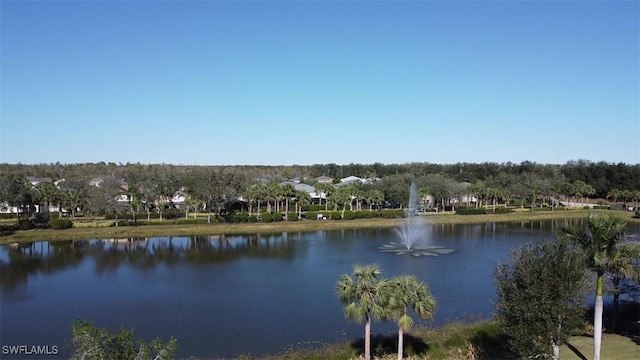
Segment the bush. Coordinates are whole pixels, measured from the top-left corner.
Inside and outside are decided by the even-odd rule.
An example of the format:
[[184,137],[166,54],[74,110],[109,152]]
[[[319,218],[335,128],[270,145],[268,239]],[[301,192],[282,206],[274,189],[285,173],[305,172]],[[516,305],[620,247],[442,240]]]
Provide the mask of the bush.
[[295,212],[291,211],[287,213],[288,221],[298,221],[298,214]]
[[278,222],[282,221],[284,217],[283,217],[282,213],[277,212],[272,214],[272,221],[277,222]]
[[34,229],[35,227],[34,223],[30,220],[26,219],[20,219],[18,222],[18,229],[21,230],[27,230]]
[[272,214],[268,212],[264,212],[260,214],[261,222],[268,223],[268,222],[272,222]]
[[119,226],[140,226],[147,225],[147,222],[145,221],[138,221],[130,220],[126,220],[124,221],[119,221]]
[[302,214],[302,215],[304,219],[311,220],[317,220],[317,217],[319,213],[318,211],[308,211]]
[[169,209],[165,209],[163,213],[163,218],[168,220],[172,219],[176,219],[181,217],[184,216],[184,212],[182,210],[175,208],[171,208]]
[[246,213],[235,214],[231,212],[224,216],[224,221],[230,223],[237,223],[248,222],[249,220],[249,215]]
[[356,211],[355,214],[357,219],[366,218],[371,218],[375,217],[376,213],[372,211]]
[[50,217],[49,213],[34,213],[30,215],[29,219],[32,223],[35,228],[44,229],[48,228],[49,227],[49,223]]
[[207,222],[207,218],[199,218],[191,219],[193,218],[185,219],[187,218],[183,218],[179,219],[175,219],[174,223],[179,225],[186,224],[206,224]]
[[331,211],[329,214],[330,219],[335,220],[340,220],[341,218],[341,212],[339,211]]
[[344,219],[347,220],[351,220],[356,219],[356,213],[353,211],[345,211],[344,214]]
[[163,359],[173,359],[177,350],[177,340],[173,337],[166,343],[159,338],[154,339],[149,342],[135,338],[133,330],[128,330],[121,327],[118,332],[111,333],[109,329],[96,327],[92,322],[80,320],[75,320],[72,324],[72,338],[69,343],[73,348],[74,354],[73,358],[84,358],[84,354],[91,354],[92,358],[101,359]]
[[258,221],[258,219],[257,215],[252,215],[248,216],[248,222],[250,223],[254,223]]
[[66,219],[54,218],[49,221],[49,226],[54,229],[66,229],[71,228],[73,224],[72,223],[70,219]]
[[640,210],[636,210],[635,213],[634,218],[640,218]]
[[455,214],[458,215],[471,215],[486,214],[488,209],[484,208],[466,207],[457,207],[456,210]]
[[406,212],[405,210],[397,209],[382,209],[380,212],[380,217],[385,218],[402,218],[406,217]]

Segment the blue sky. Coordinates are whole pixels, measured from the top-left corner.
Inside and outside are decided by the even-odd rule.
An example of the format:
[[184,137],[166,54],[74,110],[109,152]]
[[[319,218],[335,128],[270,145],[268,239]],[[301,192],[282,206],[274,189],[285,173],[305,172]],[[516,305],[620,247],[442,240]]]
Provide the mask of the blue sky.
[[33,163],[126,162],[214,165],[288,165],[428,162],[433,163],[529,161],[562,164],[570,160],[640,163],[640,6],[638,1],[535,1],[527,2],[361,1],[265,2],[171,1],[1,1],[0,6],[1,78],[0,163]]

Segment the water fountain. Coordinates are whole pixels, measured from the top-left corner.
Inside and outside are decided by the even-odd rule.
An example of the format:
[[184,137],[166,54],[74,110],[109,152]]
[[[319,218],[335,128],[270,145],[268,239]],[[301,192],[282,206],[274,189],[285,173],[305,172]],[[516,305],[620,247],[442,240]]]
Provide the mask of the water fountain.
[[425,223],[422,216],[418,215],[417,212],[419,206],[418,197],[418,192],[415,183],[412,183],[410,187],[407,215],[395,229],[400,241],[384,245],[379,248],[386,252],[393,252],[397,255],[409,254],[416,257],[423,256],[436,256],[444,254],[448,254],[454,251],[454,249],[427,245],[428,238]]

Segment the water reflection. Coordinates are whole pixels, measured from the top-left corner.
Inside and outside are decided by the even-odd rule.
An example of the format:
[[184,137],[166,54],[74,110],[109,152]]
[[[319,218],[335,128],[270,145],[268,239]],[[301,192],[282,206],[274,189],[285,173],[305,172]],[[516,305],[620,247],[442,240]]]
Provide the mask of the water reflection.
[[24,243],[0,248],[0,287],[4,290],[12,290],[21,284],[26,284],[30,276],[53,273],[78,266],[86,258],[93,259],[95,273],[99,274],[116,272],[121,266],[133,267],[142,271],[150,271],[159,266],[173,266],[179,264],[203,264],[233,262],[245,257],[258,258],[277,258],[283,260],[292,260],[295,256],[294,247],[290,246],[287,233],[260,235],[255,234],[229,237],[223,235],[217,236],[105,239],[101,240],[63,241],[45,241]]
[[0,257],[0,287],[4,290],[13,290],[21,284],[27,283],[29,277],[39,274],[51,274],[66,268],[75,267],[84,259],[87,242],[83,241],[60,241],[58,242],[29,242],[11,246],[3,247],[3,256]]

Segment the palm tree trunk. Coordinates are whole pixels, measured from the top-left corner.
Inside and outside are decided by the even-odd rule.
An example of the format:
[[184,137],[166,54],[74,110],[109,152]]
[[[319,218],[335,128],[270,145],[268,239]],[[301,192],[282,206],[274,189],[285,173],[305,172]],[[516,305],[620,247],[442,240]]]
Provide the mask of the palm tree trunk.
[[403,358],[403,331],[402,327],[399,327],[398,334],[398,360],[402,360]]
[[597,282],[596,295],[595,299],[594,320],[594,355],[593,360],[600,360],[601,339],[602,333],[603,304],[603,274],[598,273]]
[[364,359],[366,360],[370,360],[371,358],[370,349],[371,345],[370,340],[371,324],[371,320],[369,316],[367,314],[367,317],[365,325],[365,352]]

